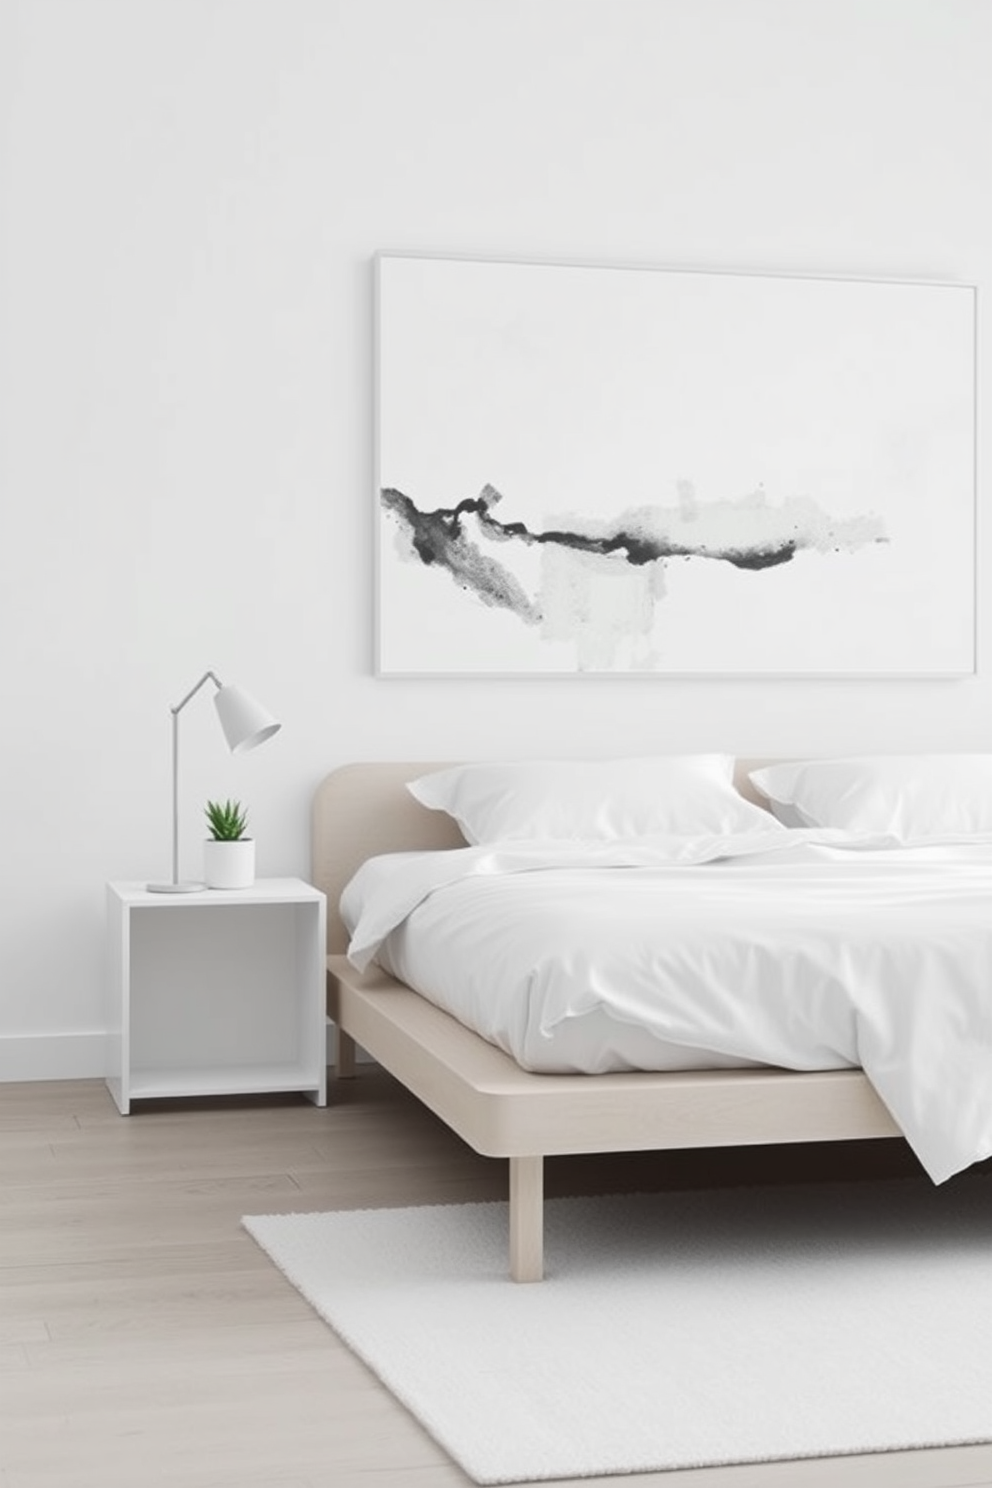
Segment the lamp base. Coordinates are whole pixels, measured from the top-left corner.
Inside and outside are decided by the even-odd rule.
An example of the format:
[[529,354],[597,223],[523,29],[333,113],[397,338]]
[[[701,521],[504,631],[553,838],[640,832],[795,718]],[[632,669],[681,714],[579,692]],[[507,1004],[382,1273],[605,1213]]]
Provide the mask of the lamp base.
[[184,881],[182,882],[147,883],[145,887],[148,892],[168,894],[184,894],[205,891],[207,886],[204,882]]

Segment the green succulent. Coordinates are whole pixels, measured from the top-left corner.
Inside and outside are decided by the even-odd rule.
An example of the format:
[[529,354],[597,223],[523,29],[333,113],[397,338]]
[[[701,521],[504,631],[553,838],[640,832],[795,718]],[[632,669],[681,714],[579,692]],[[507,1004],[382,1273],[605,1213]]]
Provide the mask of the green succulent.
[[205,808],[205,812],[208,822],[212,839],[220,841],[233,841],[243,839],[247,825],[247,813],[239,802],[228,800],[223,803],[208,801]]

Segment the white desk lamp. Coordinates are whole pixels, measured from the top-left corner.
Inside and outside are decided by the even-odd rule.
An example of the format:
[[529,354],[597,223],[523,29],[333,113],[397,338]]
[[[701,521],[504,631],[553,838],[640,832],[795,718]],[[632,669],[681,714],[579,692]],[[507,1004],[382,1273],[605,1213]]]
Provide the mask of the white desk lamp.
[[273,736],[282,727],[264,708],[242,689],[234,685],[224,686],[213,672],[208,670],[178,704],[171,708],[172,722],[172,786],[173,806],[172,881],[167,883],[148,883],[147,891],[161,893],[188,893],[204,889],[201,882],[179,882],[178,742],[178,715],[208,680],[213,682],[217,690],[214,701],[227,742],[233,754],[245,752]]

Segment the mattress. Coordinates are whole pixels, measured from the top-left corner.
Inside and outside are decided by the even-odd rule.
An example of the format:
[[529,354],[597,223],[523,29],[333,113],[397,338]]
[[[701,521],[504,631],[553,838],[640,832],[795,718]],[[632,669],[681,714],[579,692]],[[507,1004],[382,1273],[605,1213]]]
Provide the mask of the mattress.
[[526,1069],[549,1073],[770,1064],[796,1070],[862,1067],[935,1182],[992,1153],[992,841],[926,842],[909,848],[888,839],[808,830],[717,839],[645,839],[587,847],[550,843],[383,856],[363,866],[341,899],[355,965],[375,957],[392,973],[510,1054]]

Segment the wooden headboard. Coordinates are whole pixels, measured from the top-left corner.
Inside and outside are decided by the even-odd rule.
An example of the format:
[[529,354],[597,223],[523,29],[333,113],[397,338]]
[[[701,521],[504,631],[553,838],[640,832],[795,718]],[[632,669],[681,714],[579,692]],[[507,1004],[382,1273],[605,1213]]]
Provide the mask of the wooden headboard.
[[[445,813],[424,808],[404,787],[412,779],[453,762],[413,762],[363,762],[344,765],[334,770],[319,783],[312,802],[311,843],[311,881],[327,895],[327,944],[329,954],[346,952],[348,937],[337,909],[343,888],[365,860],[377,854],[409,850],[437,850],[467,845],[457,825]],[[734,784],[744,797],[766,808],[767,802],[757,794],[748,777],[749,772],[773,761],[766,758],[737,759]]]

